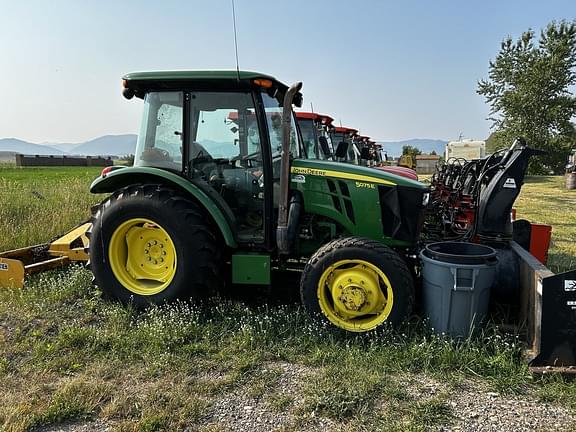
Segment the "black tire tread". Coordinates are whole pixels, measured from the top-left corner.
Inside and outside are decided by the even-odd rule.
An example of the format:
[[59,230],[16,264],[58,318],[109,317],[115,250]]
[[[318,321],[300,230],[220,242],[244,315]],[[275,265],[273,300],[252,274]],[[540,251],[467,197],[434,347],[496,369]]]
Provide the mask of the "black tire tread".
[[[133,184],[115,191],[100,204],[92,208],[91,226],[86,234],[90,241],[92,234],[93,226],[99,222],[103,212],[116,202],[132,197],[142,197],[160,202],[163,208],[178,213],[183,224],[194,229],[194,235],[199,239],[190,247],[194,247],[195,259],[200,263],[198,271],[194,274],[194,280],[190,282],[194,288],[193,293],[207,293],[212,294],[222,289],[224,284],[222,268],[222,251],[219,245],[220,240],[214,233],[214,227],[209,223],[210,219],[206,216],[197,203],[183,196],[177,191],[161,184]],[[110,297],[104,287],[100,287],[104,297]],[[87,264],[88,268],[91,268],[90,258]],[[95,276],[92,283],[97,286]]]
[[414,285],[412,274],[407,265],[400,255],[388,246],[381,243],[375,240],[354,236],[335,239],[327,243],[318,249],[308,261],[302,273],[300,288],[300,294],[302,302],[305,306],[311,302],[317,300],[309,298],[309,294],[306,289],[305,282],[310,278],[310,273],[318,267],[320,262],[328,255],[343,249],[353,248],[368,249],[376,253],[392,264],[398,270],[397,274],[402,280],[403,285],[409,287],[408,298],[408,312],[413,310],[415,298]]

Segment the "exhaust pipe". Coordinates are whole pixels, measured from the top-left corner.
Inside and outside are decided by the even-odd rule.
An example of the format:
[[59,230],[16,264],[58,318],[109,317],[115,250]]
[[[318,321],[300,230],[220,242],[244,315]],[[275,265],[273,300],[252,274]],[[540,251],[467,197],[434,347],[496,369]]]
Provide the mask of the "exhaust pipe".
[[288,205],[288,200],[290,180],[290,137],[292,118],[292,105],[294,97],[302,87],[302,83],[300,82],[294,84],[289,88],[284,97],[282,120],[282,146],[281,161],[280,184],[279,209],[276,239],[279,254],[286,255],[290,253],[290,241],[288,231],[289,210]]

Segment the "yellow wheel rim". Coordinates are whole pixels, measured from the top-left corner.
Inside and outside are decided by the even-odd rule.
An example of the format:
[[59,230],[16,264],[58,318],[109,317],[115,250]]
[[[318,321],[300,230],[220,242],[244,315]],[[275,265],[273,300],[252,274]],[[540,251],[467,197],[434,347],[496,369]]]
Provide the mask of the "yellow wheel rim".
[[317,294],[320,307],[325,316],[337,327],[354,332],[363,332],[372,330],[387,320],[393,305],[393,291],[389,280],[386,276],[375,264],[362,260],[355,259],[353,260],[341,260],[326,268],[321,277],[318,284]]
[[134,218],[123,222],[113,233],[109,244],[108,256],[112,271],[119,282],[127,289],[136,294],[146,296],[157,294],[164,290],[172,281],[176,272],[177,256],[173,241],[166,231],[158,224],[148,219],[142,218]]

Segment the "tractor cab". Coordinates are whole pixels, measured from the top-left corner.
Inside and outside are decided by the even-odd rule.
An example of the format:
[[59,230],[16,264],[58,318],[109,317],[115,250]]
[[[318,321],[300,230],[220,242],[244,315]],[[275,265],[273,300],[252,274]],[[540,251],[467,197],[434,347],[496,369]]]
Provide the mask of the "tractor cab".
[[358,160],[359,156],[358,151],[355,147],[354,142],[354,138],[357,134],[359,130],[346,127],[335,127],[332,132],[332,141],[335,146],[335,159],[338,161],[352,163],[358,166]]
[[306,157],[310,159],[331,160],[333,156],[333,149],[330,131],[333,127],[332,125],[333,119],[326,115],[316,113],[299,111],[295,113],[301,133],[304,148],[306,152]]
[[[240,242],[264,243],[266,236],[264,220],[273,218],[273,203],[277,201],[282,145],[282,102],[287,88],[271,77],[255,73],[241,72],[239,81],[236,72],[194,72],[184,75],[176,73],[166,76],[161,73],[134,73],[124,77],[125,95],[129,97],[133,95],[144,100],[143,115],[135,153],[134,166],[158,168],[172,171],[193,182],[212,196],[217,195],[222,208],[229,208]],[[293,117],[290,123],[290,154],[298,158],[303,152]]]
[[373,150],[374,160],[376,166],[383,166],[387,160],[387,156],[385,152],[383,152],[382,145],[377,143],[374,141],[370,141],[370,145],[371,145]]
[[358,135],[354,141],[359,154],[360,155],[359,160],[359,164],[365,166],[374,166],[373,160],[374,156],[373,151],[370,145],[370,139],[368,136]]

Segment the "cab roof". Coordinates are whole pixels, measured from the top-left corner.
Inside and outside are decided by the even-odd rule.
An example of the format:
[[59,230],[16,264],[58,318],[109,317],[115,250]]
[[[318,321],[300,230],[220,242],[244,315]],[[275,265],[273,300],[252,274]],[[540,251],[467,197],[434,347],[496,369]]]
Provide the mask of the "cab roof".
[[340,133],[350,133],[355,134],[359,131],[356,129],[345,127],[335,127],[335,132]]
[[[143,97],[144,93],[151,90],[159,90],[180,89],[188,87],[195,87],[203,89],[249,89],[260,86],[264,89],[277,89],[284,94],[289,87],[270,75],[258,72],[230,70],[166,70],[164,71],[147,71],[128,73],[122,77],[124,87],[133,91],[137,97]],[[294,104],[300,107],[302,96],[299,92],[298,97],[294,98]],[[262,80],[261,83],[255,80]]]
[[298,119],[305,119],[318,120],[325,124],[325,125],[329,125],[333,122],[333,118],[327,115],[316,113],[299,111],[294,113]]
[[238,77],[241,80],[248,80],[260,78],[278,82],[275,78],[269,75],[257,72],[249,71],[223,70],[166,70],[164,71],[148,71],[128,73],[122,78],[131,81],[196,81],[219,80],[227,80],[238,81]]

